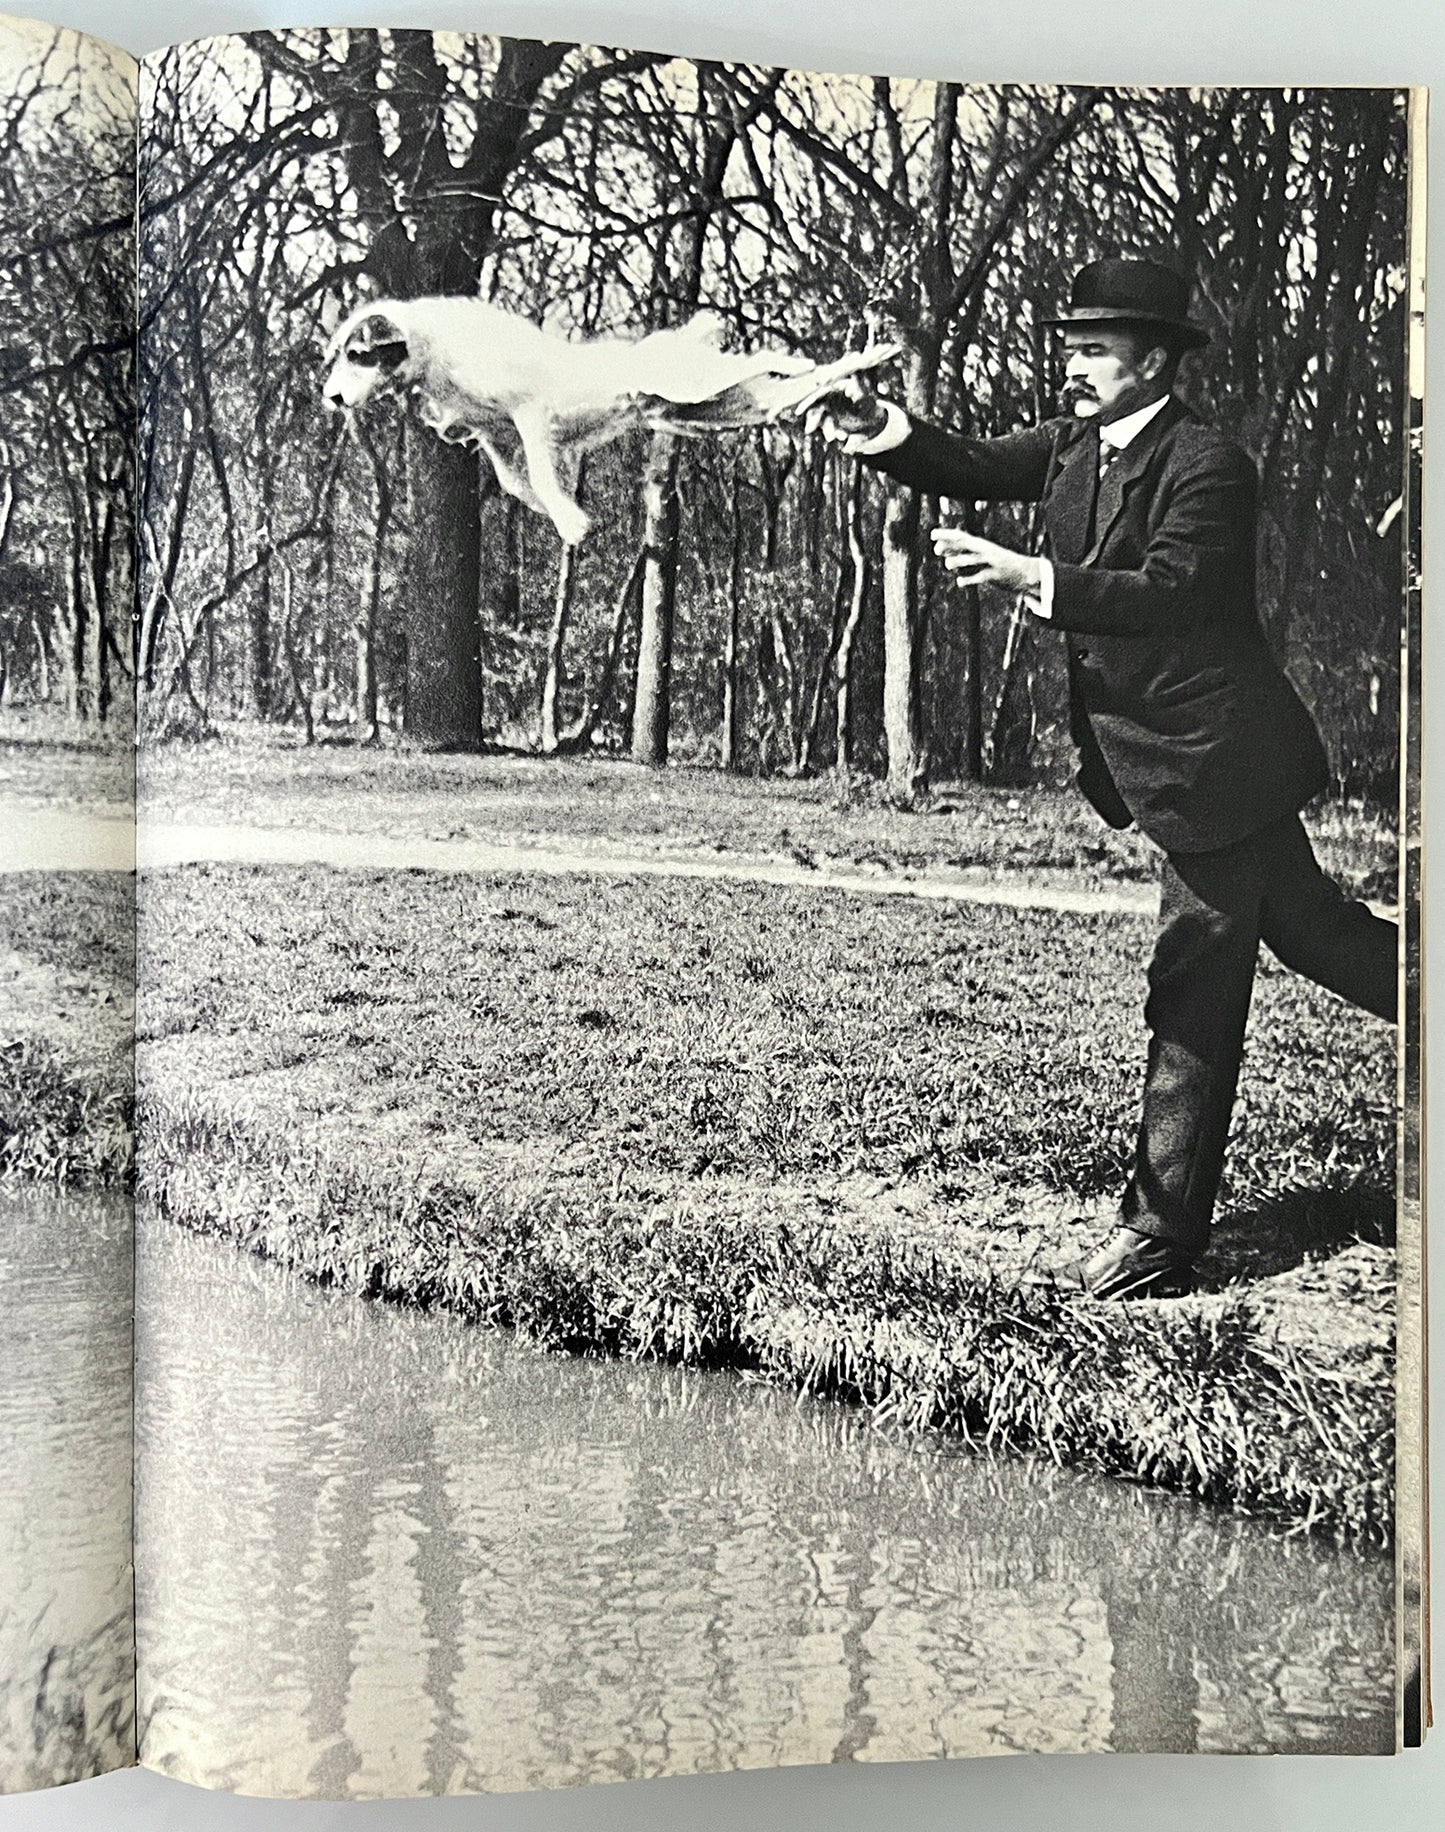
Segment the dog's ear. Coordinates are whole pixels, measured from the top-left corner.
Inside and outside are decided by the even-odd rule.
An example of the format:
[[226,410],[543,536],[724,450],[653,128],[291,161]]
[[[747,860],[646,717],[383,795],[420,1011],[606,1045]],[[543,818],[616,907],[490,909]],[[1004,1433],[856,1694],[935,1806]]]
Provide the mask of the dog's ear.
[[399,327],[381,311],[368,314],[359,321],[345,340],[344,351],[347,360],[361,367],[376,367],[389,374],[394,372],[407,358],[408,345]]

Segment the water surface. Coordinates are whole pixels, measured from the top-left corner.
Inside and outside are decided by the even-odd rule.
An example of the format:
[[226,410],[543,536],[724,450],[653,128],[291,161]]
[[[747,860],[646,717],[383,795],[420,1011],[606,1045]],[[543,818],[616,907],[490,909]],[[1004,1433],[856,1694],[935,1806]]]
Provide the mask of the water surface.
[[1143,1491],[1021,1462],[995,1463],[880,1432],[858,1414],[724,1376],[538,1355],[499,1333],[315,1289],[273,1266],[156,1224],[141,1249],[142,1697],[146,1759],[178,1777],[249,1791],[360,1796],[555,1785],[776,1764],[1029,1751],[1381,1750],[1393,1747],[1391,1564]]
[[132,1269],[130,1204],[117,1196],[0,1189],[0,1790],[9,1791],[54,1785],[128,1762],[134,1753],[131,1582]]

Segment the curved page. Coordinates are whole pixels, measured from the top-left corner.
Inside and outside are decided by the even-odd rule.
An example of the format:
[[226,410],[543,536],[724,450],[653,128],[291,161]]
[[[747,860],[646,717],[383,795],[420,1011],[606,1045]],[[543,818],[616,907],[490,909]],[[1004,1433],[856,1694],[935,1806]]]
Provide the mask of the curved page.
[[134,1761],[132,1581],[132,1182],[134,898],[132,610],[135,62],[110,45],[49,26],[0,18],[0,843],[0,1789],[33,1789],[80,1778]]

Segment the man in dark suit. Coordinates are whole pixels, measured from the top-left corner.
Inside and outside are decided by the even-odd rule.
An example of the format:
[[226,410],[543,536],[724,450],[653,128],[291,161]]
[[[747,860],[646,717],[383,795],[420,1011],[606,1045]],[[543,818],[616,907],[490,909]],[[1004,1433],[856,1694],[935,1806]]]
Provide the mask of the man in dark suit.
[[1397,929],[1345,897],[1317,866],[1298,811],[1327,784],[1326,758],[1313,722],[1266,645],[1256,608],[1257,473],[1250,456],[1192,414],[1171,391],[1181,357],[1208,339],[1187,317],[1187,283],[1152,261],[1096,261],[1076,275],[1069,308],[1055,319],[1067,350],[1065,416],[994,440],[965,439],[919,421],[855,383],[813,408],[825,431],[879,469],[929,494],[960,500],[1041,501],[1047,552],[1027,556],[956,529],[935,529],[934,547],[960,583],[997,585],[1024,593],[1035,615],[1065,633],[1080,788],[1110,825],[1137,824],[1164,852],[1160,916],[1145,1014],[1150,1044],[1137,1152],[1115,1234],[1079,1270],[1085,1288],[1100,1298],[1175,1296],[1191,1289],[1194,1263],[1205,1248],[1219,1183],[1260,939],[1286,964],[1387,1020],[1396,1016]]

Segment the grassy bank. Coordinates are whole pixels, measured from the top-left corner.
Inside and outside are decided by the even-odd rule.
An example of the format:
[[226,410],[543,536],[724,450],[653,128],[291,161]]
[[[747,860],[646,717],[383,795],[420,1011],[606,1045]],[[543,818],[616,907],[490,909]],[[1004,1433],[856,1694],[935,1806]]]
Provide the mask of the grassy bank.
[[134,1120],[132,1021],[134,997],[134,882],[129,876],[115,873],[33,872],[0,875],[0,1088],[0,1177],[77,1184],[126,1183],[131,1172]]
[[519,1327],[550,1345],[748,1367],[1000,1447],[1026,1447],[1260,1512],[1378,1538],[1388,1533],[1392,1419],[1392,1040],[1388,1031],[1278,971],[1262,973],[1219,1241],[1206,1270],[1213,1289],[1176,1304],[1106,1308],[1070,1296],[1051,1270],[1098,1238],[1123,1175],[1138,1097],[1140,999],[1149,925],[1137,918],[1009,912],[733,884],[202,868],[158,876],[147,889],[143,931],[148,998],[140,1033],[144,1192],[159,1211],[344,1287]]

